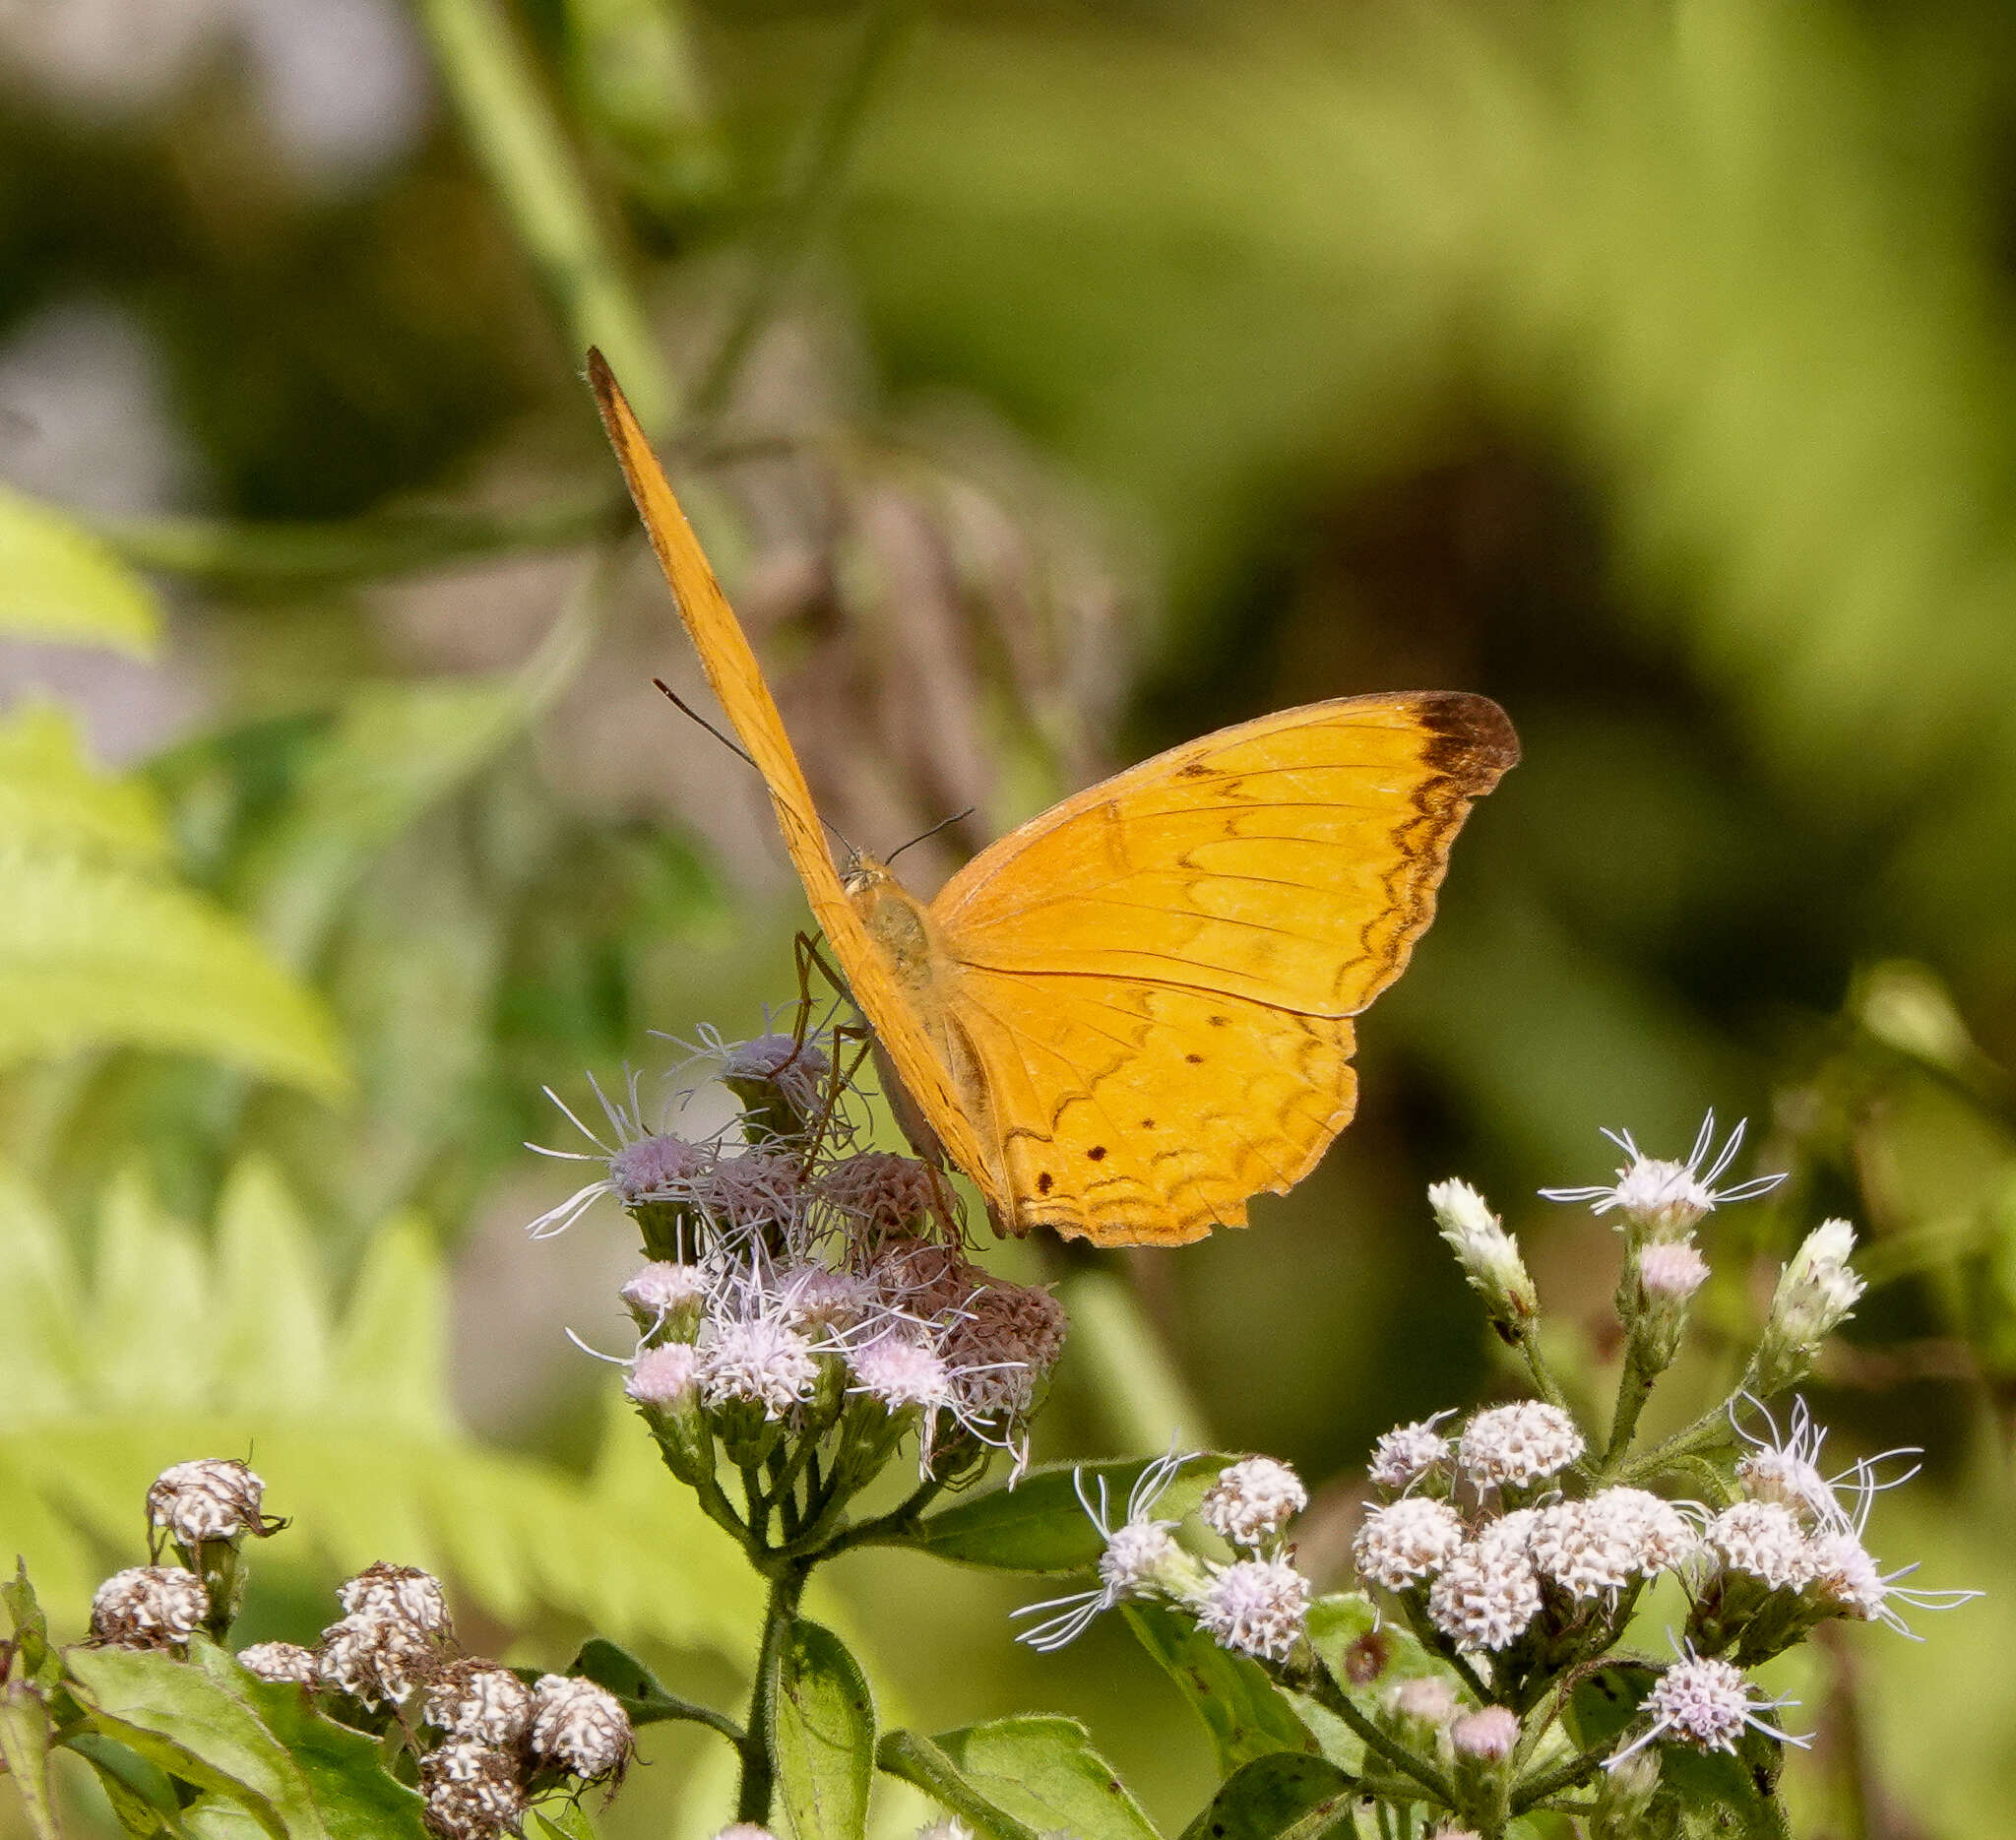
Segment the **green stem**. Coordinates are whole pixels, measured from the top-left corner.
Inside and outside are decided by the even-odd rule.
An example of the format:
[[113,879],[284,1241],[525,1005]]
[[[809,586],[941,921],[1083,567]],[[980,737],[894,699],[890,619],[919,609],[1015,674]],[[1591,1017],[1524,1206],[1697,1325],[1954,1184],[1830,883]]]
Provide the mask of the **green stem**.
[[419,0],[418,10],[447,89],[453,96],[478,159],[563,320],[569,348],[576,355],[597,345],[605,353],[647,429],[665,428],[676,412],[676,390],[621,266],[605,239],[584,177],[513,22],[496,0]]
[[1456,1803],[1453,1787],[1440,1771],[1412,1753],[1365,1716],[1336,1683],[1326,1665],[1319,1663],[1312,1683],[1316,1699],[1339,1717],[1372,1749],[1403,1773],[1414,1779],[1446,1807],[1454,1810]]
[[775,1764],[771,1748],[775,1720],[775,1693],[782,1649],[795,1616],[810,1567],[809,1560],[782,1565],[774,1572],[747,1723],[740,1744],[742,1761],[737,1800],[736,1821],[769,1825],[775,1784]]
[[1592,1750],[1581,1754],[1556,1767],[1515,1787],[1511,1799],[1511,1812],[1515,1816],[1588,1780],[1601,1770],[1605,1761],[1604,1752]]
[[691,396],[690,416],[697,423],[712,421],[724,411],[751,348],[774,316],[808,247],[819,233],[837,198],[876,82],[921,9],[919,0],[876,0],[862,24],[854,49],[812,128],[801,157],[799,173],[780,207],[774,227],[760,247],[746,285]]
[[923,1510],[942,1490],[943,1484],[928,1479],[898,1506],[881,1516],[849,1529],[827,1542],[819,1556],[831,1556],[855,1547],[879,1544],[900,1544],[906,1536],[914,1532]]
[[1726,1407],[1717,1406],[1646,1454],[1617,1471],[1614,1481],[1623,1484],[1636,1484],[1656,1477],[1681,1460],[1730,1440],[1733,1435]]

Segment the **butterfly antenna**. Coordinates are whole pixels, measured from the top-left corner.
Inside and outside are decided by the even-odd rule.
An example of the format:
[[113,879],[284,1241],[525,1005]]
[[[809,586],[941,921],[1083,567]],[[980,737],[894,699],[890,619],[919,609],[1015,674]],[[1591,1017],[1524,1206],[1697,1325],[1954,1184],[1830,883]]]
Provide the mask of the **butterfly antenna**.
[[885,859],[885,863],[891,863],[906,851],[973,815],[977,807],[971,806],[946,818],[900,846]]
[[[690,705],[662,679],[653,678],[654,685],[675,707],[761,775],[762,768],[742,746]],[[822,815],[821,822],[845,848],[850,860],[858,861],[861,854],[839,829]]]
[[749,765],[760,773],[761,769],[745,749],[696,710],[661,679],[653,678],[654,685],[676,708]]

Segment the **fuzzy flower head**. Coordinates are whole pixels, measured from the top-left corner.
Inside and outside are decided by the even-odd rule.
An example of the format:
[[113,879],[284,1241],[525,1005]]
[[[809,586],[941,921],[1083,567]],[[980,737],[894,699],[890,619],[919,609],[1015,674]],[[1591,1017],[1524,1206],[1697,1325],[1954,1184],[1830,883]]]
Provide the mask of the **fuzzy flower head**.
[[645,1265],[620,1287],[619,1296],[639,1325],[648,1335],[669,1323],[689,1332],[709,1301],[712,1287],[708,1272],[702,1266],[681,1261],[658,1260]]
[[210,1613],[210,1596],[200,1576],[184,1567],[153,1565],[123,1569],[101,1582],[94,1597],[91,1616],[92,1639],[104,1645],[139,1649],[182,1647],[202,1627]]
[[554,1149],[535,1144],[526,1146],[536,1154],[557,1160],[603,1165],[603,1173],[532,1223],[527,1231],[533,1238],[550,1237],[566,1231],[603,1195],[613,1195],[626,1209],[672,1196],[679,1184],[691,1178],[711,1159],[711,1152],[669,1134],[653,1130],[644,1123],[638,1074],[631,1072],[624,1103],[611,1100],[592,1075],[589,1083],[605,1117],[605,1134],[590,1126],[548,1087],[545,1095],[593,1148],[585,1151]]
[[351,1614],[324,1630],[318,1665],[322,1683],[347,1693],[369,1707],[402,1706],[439,1662],[439,1649],[430,1634],[381,1603]]
[[1446,1679],[1438,1675],[1414,1676],[1399,1682],[1390,1695],[1391,1708],[1398,1717],[1435,1728],[1448,1727],[1458,1715],[1459,1703],[1454,1688]]
[[970,1294],[943,1332],[941,1351],[951,1366],[961,1371],[961,1402],[976,1413],[1000,1412],[1019,1417],[1033,1409],[1039,1388],[1061,1355],[1069,1320],[1063,1306],[1045,1289],[978,1275],[983,1281]]
[[776,1289],[778,1308],[802,1332],[843,1336],[857,1329],[878,1315],[885,1314],[875,1284],[870,1279],[855,1272],[832,1269],[808,1260],[788,1268],[778,1279]]
[[1808,1540],[1812,1573],[1807,1590],[1825,1614],[1859,1620],[1878,1621],[1910,1639],[1919,1639],[1895,1605],[1901,1604],[1921,1610],[1949,1610],[1984,1594],[1975,1590],[1928,1590],[1905,1587],[1898,1582],[1918,1571],[1916,1562],[1886,1574],[1864,1547],[1858,1528],[1844,1525],[1827,1527]]
[[1814,1577],[1814,1558],[1797,1514],[1780,1502],[1749,1500],[1736,1502],[1710,1520],[1704,1538],[1704,1550],[1721,1568],[1759,1579],[1769,1590],[1798,1591]]
[[1369,1510],[1354,1538],[1354,1558],[1360,1578],[1395,1591],[1405,1590],[1436,1572],[1462,1546],[1465,1535],[1462,1521],[1445,1501],[1424,1497],[1407,1497]]
[[1407,1423],[1379,1436],[1367,1472],[1372,1485],[1390,1493],[1400,1493],[1446,1471],[1453,1455],[1448,1438],[1434,1428],[1452,1414],[1445,1412],[1424,1421]]
[[1785,1179],[1783,1173],[1755,1177],[1719,1191],[1715,1186],[1732,1165],[1742,1144],[1746,1125],[1739,1121],[1719,1154],[1714,1152],[1715,1122],[1712,1110],[1706,1116],[1687,1160],[1678,1162],[1648,1157],[1638,1148],[1628,1131],[1604,1131],[1631,1159],[1611,1185],[1542,1190],[1543,1197],[1558,1202],[1589,1202],[1598,1215],[1619,1209],[1632,1228],[1653,1240],[1682,1240],[1714,1207],[1766,1194]]
[[1074,1476],[1074,1488],[1082,1506],[1105,1545],[1097,1566],[1101,1584],[1096,1589],[1027,1606],[1012,1614],[1016,1617],[1041,1616],[1045,1619],[1021,1633],[1017,1639],[1044,1653],[1063,1647],[1082,1633],[1098,1617],[1123,1600],[1163,1595],[1202,1576],[1201,1568],[1173,1540],[1176,1520],[1155,1518],[1153,1509],[1191,1458],[1174,1452],[1146,1466],[1128,1493],[1124,1519],[1114,1527],[1105,1476],[1095,1476],[1096,1502],[1082,1469]]
[[1245,1558],[1213,1570],[1211,1581],[1196,1611],[1198,1623],[1221,1647],[1259,1658],[1286,1661],[1303,1633],[1310,1595],[1310,1585],[1285,1556]]
[[426,1722],[447,1734],[448,1738],[507,1747],[517,1745],[531,1727],[535,1695],[513,1672],[492,1662],[467,1657],[447,1665],[429,1684],[422,1704]]
[[1806,1527],[1848,1525],[1838,1490],[1851,1472],[1829,1480],[1818,1466],[1826,1431],[1813,1419],[1802,1397],[1794,1397],[1784,1435],[1769,1411],[1753,1399],[1748,1402],[1762,1419],[1768,1434],[1752,1434],[1731,1415],[1737,1433],[1751,1447],[1735,1462],[1735,1480],[1751,1499],[1779,1504],[1793,1511]]
[[627,1762],[635,1744],[630,1721],[620,1702],[602,1687],[581,1678],[546,1675],[534,1687],[530,1746],[535,1757],[590,1782],[616,1775]]
[[1657,1241],[1645,1247],[1639,1263],[1639,1281],[1649,1307],[1676,1306],[1689,1301],[1711,1274],[1708,1263],[1690,1241]]
[[1516,1714],[1503,1706],[1490,1706],[1458,1718],[1451,1727],[1451,1744],[1458,1755],[1489,1763],[1500,1762],[1511,1756],[1520,1735],[1520,1723]]
[[1203,1498],[1200,1511],[1206,1525],[1235,1547],[1261,1548],[1279,1541],[1291,1521],[1308,1505],[1307,1491],[1292,1468],[1270,1457],[1254,1456],[1226,1467]]
[[1584,1454],[1584,1440],[1569,1415],[1558,1408],[1539,1401],[1522,1401],[1474,1413],[1463,1428],[1458,1448],[1458,1464],[1469,1481],[1480,1492],[1526,1486],[1556,1474]]
[[1786,1698],[1763,1699],[1738,1669],[1725,1660],[1695,1656],[1690,1647],[1661,1675],[1641,1708],[1652,1720],[1646,1732],[1607,1761],[1612,1770],[1649,1745],[1663,1740],[1679,1743],[1700,1750],[1733,1751],[1746,1727],[1777,1741],[1802,1746],[1811,1741],[1789,1735],[1760,1715],[1797,1703]]
[[631,1364],[624,1388],[626,1396],[638,1405],[667,1412],[678,1411],[698,1395],[704,1361],[698,1349],[686,1342],[674,1342],[644,1350]]
[[444,1840],[491,1840],[516,1827],[525,1812],[525,1799],[514,1755],[479,1742],[452,1739],[420,1759],[420,1788],[425,1798],[427,1826]]
[[1503,1539],[1467,1542],[1448,1558],[1429,1592],[1429,1618],[1460,1651],[1501,1650],[1517,1640],[1539,1613],[1542,1601],[1538,1573],[1517,1540]]
[[830,1085],[831,1063],[823,1049],[811,1038],[801,1042],[786,1032],[770,1032],[739,1043],[719,1043],[719,1076],[745,1106],[761,1107],[776,1093],[801,1124],[818,1116]]
[[275,1683],[289,1682],[310,1686],[317,1684],[319,1676],[317,1656],[314,1651],[300,1645],[282,1641],[272,1641],[250,1645],[237,1653],[238,1662],[259,1679]]
[[892,1415],[915,1408],[929,1415],[954,1402],[954,1379],[946,1363],[924,1337],[911,1330],[887,1334],[849,1351],[848,1360],[854,1380],[850,1390],[877,1399]]
[[247,1531],[263,1537],[284,1524],[266,1520],[261,1511],[265,1482],[244,1463],[227,1459],[209,1459],[178,1463],[160,1473],[147,1492],[146,1503],[151,1525],[164,1530],[183,1547],[195,1547],[208,1542],[230,1540]]
[[850,1237],[861,1244],[874,1244],[887,1237],[918,1231],[941,1205],[937,1183],[929,1167],[916,1160],[892,1153],[869,1151],[847,1157],[831,1165],[817,1179],[817,1198],[839,1215]]
[[706,1402],[713,1407],[734,1400],[760,1405],[767,1419],[780,1419],[810,1392],[819,1373],[812,1344],[779,1315],[761,1314],[716,1322],[700,1358],[700,1382]]
[[1613,1600],[1632,1581],[1675,1564],[1693,1550],[1695,1536],[1688,1521],[1674,1505],[1641,1490],[1614,1487],[1586,1499],[1558,1501],[1538,1511],[1527,1549],[1536,1569],[1575,1601]]
[[446,1633],[451,1623],[440,1581],[424,1570],[379,1561],[341,1585],[338,1595],[343,1608],[349,1615],[381,1614],[402,1620],[422,1633]]
[[1440,1237],[1450,1245],[1469,1284],[1484,1298],[1494,1318],[1513,1325],[1530,1321],[1539,1311],[1538,1294],[1513,1236],[1508,1233],[1478,1190],[1459,1180],[1451,1179],[1431,1184],[1427,1192]]

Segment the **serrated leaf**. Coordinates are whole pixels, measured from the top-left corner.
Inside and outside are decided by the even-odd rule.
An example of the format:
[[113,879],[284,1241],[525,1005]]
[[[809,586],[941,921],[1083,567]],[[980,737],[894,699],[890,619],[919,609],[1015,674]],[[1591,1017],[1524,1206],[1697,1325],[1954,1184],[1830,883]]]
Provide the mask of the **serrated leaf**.
[[279,966],[225,911],[186,888],[85,856],[32,849],[0,839],[0,1068],[96,1046],[123,1045],[198,1054],[329,1098],[344,1092],[347,1078],[331,1022],[319,999]]
[[[1040,1466],[1010,1487],[1003,1485],[960,1500],[928,1517],[904,1546],[957,1562],[990,1568],[1041,1573],[1065,1573],[1095,1568],[1106,1545],[1085,1502],[1100,1503],[1102,1485],[1110,1525],[1117,1525],[1131,1490],[1144,1471],[1163,1459],[1136,1459],[1079,1465]],[[1187,1458],[1154,1505],[1157,1518],[1176,1520],[1192,1511],[1229,1457],[1207,1453]]]
[[347,1313],[336,1342],[331,1378],[336,1397],[351,1402],[360,1415],[401,1423],[416,1429],[438,1429],[446,1391],[446,1291],[440,1260],[430,1233],[415,1215],[403,1215],[377,1232],[355,1282]]
[[1225,1781],[1214,1798],[1185,1830],[1181,1840],[1312,1840],[1335,1831],[1352,1834],[1352,1810],[1358,1794],[1354,1779],[1335,1763],[1320,1757],[1278,1751],[1246,1762]]
[[275,1840],[329,1840],[304,1777],[282,1743],[260,1721],[241,1686],[226,1686],[201,1668],[154,1651],[78,1647],[67,1654],[70,1688],[90,1714],[94,1725],[177,1778],[244,1805]]
[[209,1333],[217,1340],[219,1368],[231,1374],[234,1385],[281,1408],[325,1397],[329,1383],[328,1303],[323,1277],[303,1215],[276,1170],[262,1159],[241,1163],[228,1176],[219,1202],[216,1256],[218,1295],[209,1316]]
[[170,854],[168,832],[158,796],[144,783],[99,771],[86,756],[75,716],[65,708],[31,701],[0,720],[0,839],[19,848],[80,853],[136,868],[159,863]]
[[1088,1840],[1157,1840],[1157,1831],[1140,1805],[1090,1744],[1084,1726],[1068,1718],[1039,1716],[1009,1718],[974,1725],[937,1736],[933,1743],[984,1799],[1040,1833],[1069,1832]]
[[152,656],[159,634],[161,618],[152,593],[100,540],[50,504],[0,486],[0,632],[45,641],[102,646],[142,657]]
[[423,1798],[386,1772],[381,1745],[369,1737],[336,1724],[317,1712],[305,1691],[297,1684],[266,1681],[248,1674],[230,1657],[210,1644],[198,1644],[190,1661],[226,1690],[248,1701],[263,1725],[281,1743],[303,1777],[318,1815],[331,1840],[425,1840]]
[[0,1759],[25,1815],[31,1833],[38,1840],[60,1840],[51,1801],[48,1768],[50,1722],[48,1710],[39,1695],[24,1681],[0,1681]]
[[793,1621],[777,1651],[772,1696],[772,1736],[780,1795],[798,1840],[863,1840],[876,1748],[873,1699],[860,1666],[838,1637],[822,1626],[800,1618]]
[[1226,1651],[1191,1621],[1155,1604],[1124,1605],[1125,1618],[1144,1646],[1161,1663],[1211,1734],[1222,1777],[1259,1757],[1278,1751],[1314,1752],[1315,1741],[1289,1702],[1252,1659]]

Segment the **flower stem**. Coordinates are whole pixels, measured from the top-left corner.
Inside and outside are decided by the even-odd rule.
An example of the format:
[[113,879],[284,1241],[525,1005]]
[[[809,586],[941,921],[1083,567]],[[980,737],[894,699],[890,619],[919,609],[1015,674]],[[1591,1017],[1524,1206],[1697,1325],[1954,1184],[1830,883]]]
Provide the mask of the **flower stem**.
[[[1413,1778],[1449,1808],[1457,1808],[1453,1787],[1440,1771],[1417,1756],[1366,1717],[1340,1687],[1326,1665],[1319,1662],[1309,1685],[1318,1701],[1344,1721],[1368,1746],[1401,1772]],[[1297,1685],[1301,1682],[1292,1680],[1285,1683]]]
[[736,1808],[736,1821],[769,1824],[775,1784],[775,1764],[771,1749],[775,1708],[774,1698],[785,1640],[795,1618],[811,1561],[793,1561],[780,1565],[772,1573],[771,1588],[748,1719],[740,1740],[741,1769]]

